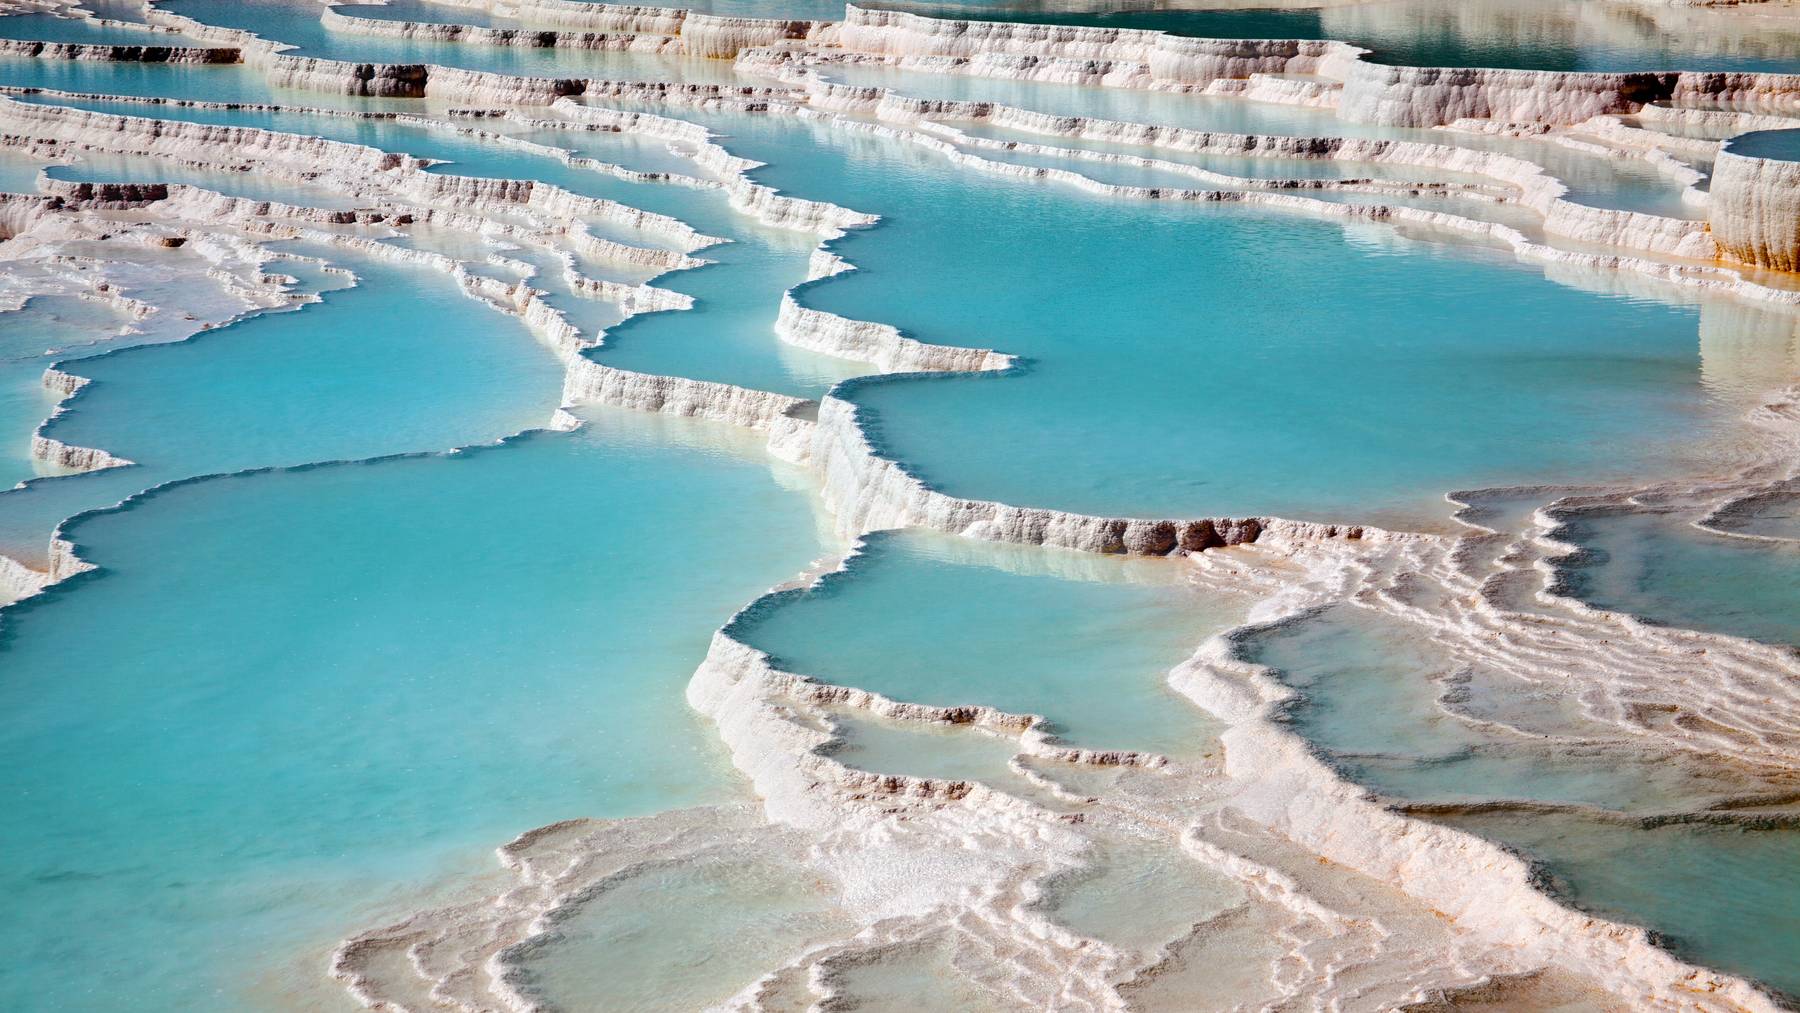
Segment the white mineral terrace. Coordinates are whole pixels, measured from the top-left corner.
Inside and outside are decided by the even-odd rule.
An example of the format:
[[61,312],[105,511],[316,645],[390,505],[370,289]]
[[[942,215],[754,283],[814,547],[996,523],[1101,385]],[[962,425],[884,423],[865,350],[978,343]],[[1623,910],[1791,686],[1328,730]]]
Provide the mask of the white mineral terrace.
[[[1243,891],[1232,915],[1285,950],[1226,991],[1218,1007],[1374,1009],[1488,996],[1528,1009],[1547,974],[1603,1009],[1776,1009],[1752,983],[1679,960],[1642,929],[1578,912],[1554,900],[1525,861],[1492,842],[1415,817],[1347,781],[1281,719],[1293,692],[1245,655],[1249,636],[1342,603],[1403,624],[1454,656],[1575,699],[1590,740],[1757,772],[1800,768],[1800,659],[1740,638],[1661,627],[1575,601],[1558,582],[1569,516],[1651,500],[1688,505],[1719,523],[1800,477],[1798,392],[1771,390],[1746,424],[1749,448],[1703,480],[1546,491],[1524,527],[1484,527],[1472,492],[1462,532],[1441,534],[1265,517],[1106,518],[947,495],[883,455],[842,391],[814,398],[608,366],[605,331],[575,325],[551,291],[615,307],[618,319],[696,308],[657,277],[699,268],[724,240],[669,215],[535,181],[456,176],[401,152],[274,130],[183,121],[183,111],[234,109],[425,127],[466,141],[553,157],[571,168],[719,195],[746,224],[801,236],[813,249],[807,284],[856,268],[831,244],[877,217],[759,183],[752,161],[685,115],[716,111],[804,120],[840,137],[874,137],[936,155],[954,171],[1043,180],[1122,200],[1232,202],[1491,245],[1570,284],[1682,300],[1701,292],[1757,306],[1799,305],[1800,162],[1739,154],[1718,136],[1800,126],[1800,75],[1683,72],[1591,73],[1385,66],[1347,43],[1178,38],[1158,32],[945,20],[848,6],[840,21],[766,20],[567,0],[434,0],[444,23],[380,20],[322,8],[325,29],[355,38],[713,58],[737,73],[739,85],[523,77],[421,64],[354,63],[292,55],[283,43],[150,7],[148,22],[210,48],[0,42],[14,59],[246,65],[293,99],[254,106],[9,87],[0,98],[0,152],[60,165],[117,156],[167,168],[171,182],[75,183],[40,174],[36,193],[0,195],[0,301],[72,290],[122,309],[134,321],[115,343],[168,341],[313,299],[282,272],[285,239],[412,264],[452,277],[465,297],[515,315],[562,363],[562,408],[541,425],[568,430],[585,403],[704,418],[760,432],[772,457],[804,468],[843,537],[910,527],[1014,546],[1076,569],[1087,553],[1174,557],[1199,582],[1253,599],[1249,624],[1206,641],[1166,679],[1180,695],[1227,725],[1220,752],[1196,759],[1075,748],[1044,729],[1041,717],[981,707],[923,707],[788,671],[737,635],[740,620],[849,561],[832,559],[753,603],[718,631],[686,690],[754,791],[758,804],[524,829],[498,852],[506,876],[487,894],[378,927],[348,926],[327,971],[370,1009],[548,1009],[519,970],[530,950],[600,886],[671,864],[758,850],[836,882],[851,929],[772,964],[725,1004],[730,1009],[847,1008],[841,984],[852,969],[946,940],[987,955],[967,976],[1004,1008],[1124,1009],[1204,924],[1148,953],[1065,929],[1036,904],[1053,878],[1084,868],[1107,835],[1158,837]],[[1165,92],[1333,111],[1346,124],[1432,129],[1431,139],[1230,133],[1048,113],[993,102],[929,100],[828,79],[841,66]],[[833,757],[844,712],[994,737],[1017,746],[1011,766],[1035,794],[964,781],[867,774]],[[891,373],[1019,370],[1010,350],[924,344],[894,327],[806,307],[793,290],[768,293],[775,340]],[[1568,143],[1676,180],[1703,220],[1580,204],[1564,181],[1526,157],[1457,143],[1493,134]],[[1245,177],[1186,164],[1195,154],[1368,164],[1393,175],[1327,180]],[[279,182],[344,197],[338,209],[251,199],[175,181],[185,169]],[[576,153],[587,134],[632,137],[683,155],[694,173],[644,173]],[[41,570],[0,556],[0,593],[22,600],[87,567],[58,529]],[[181,307],[139,300],[144,268],[81,245],[102,235],[125,248],[160,251],[193,298]],[[46,475],[134,466],[105,449],[60,442],[44,421],[31,446]],[[504,282],[449,244],[384,242],[427,232],[545,256],[559,271],[509,259],[521,278]],[[1186,174],[1192,188],[1120,186],[1084,173],[1110,163]],[[65,403],[85,396],[78,367],[53,358],[43,381]],[[428,99],[403,112],[333,107],[325,95]],[[1551,751],[1576,745],[1574,734],[1520,723],[1519,732]],[[461,10],[529,20],[532,30],[455,24]],[[1008,160],[1018,153],[1059,159],[1056,169]],[[597,264],[649,280],[614,281]]]

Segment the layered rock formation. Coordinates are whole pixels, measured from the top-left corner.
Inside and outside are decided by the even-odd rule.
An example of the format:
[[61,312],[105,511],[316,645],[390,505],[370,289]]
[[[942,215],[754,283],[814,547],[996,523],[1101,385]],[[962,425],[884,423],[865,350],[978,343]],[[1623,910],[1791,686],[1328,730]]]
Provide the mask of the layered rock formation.
[[133,63],[208,64],[230,64],[242,62],[239,49],[226,47],[199,48],[195,47],[41,42],[28,40],[0,39],[0,56],[62,60]]

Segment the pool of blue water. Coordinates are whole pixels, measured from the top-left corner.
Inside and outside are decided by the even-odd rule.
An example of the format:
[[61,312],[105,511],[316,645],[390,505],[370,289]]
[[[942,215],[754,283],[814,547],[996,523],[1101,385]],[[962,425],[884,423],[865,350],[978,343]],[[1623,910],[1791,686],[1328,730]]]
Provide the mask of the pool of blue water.
[[1600,513],[1577,516],[1557,536],[1588,550],[1565,563],[1566,591],[1593,605],[1634,614],[1656,623],[1741,636],[1800,649],[1800,543],[1737,538],[1694,527],[1692,515],[1646,513]]
[[[442,274],[326,251],[359,274],[362,285],[325,293],[324,301],[293,312],[267,314],[200,334],[186,342],[129,348],[66,362],[63,368],[94,381],[48,429],[65,443],[103,448],[139,466],[42,482],[0,494],[0,541],[6,553],[40,565],[49,531],[63,518],[162,482],[204,474],[450,448],[486,442],[547,423],[559,400],[562,373],[553,356],[509,317],[471,304]],[[404,302],[389,298],[396,289],[410,293]]]
[[1733,153],[1749,157],[1793,161],[1800,161],[1800,130],[1766,130],[1742,134],[1727,142],[1726,149]]
[[[839,380],[866,371],[866,367],[782,344],[772,330],[783,292],[805,280],[809,255],[819,239],[813,233],[766,227],[731,208],[724,192],[667,184],[631,182],[600,172],[570,166],[554,156],[507,148],[492,141],[393,120],[235,109],[159,108],[136,102],[32,99],[109,113],[231,125],[314,135],[444,161],[433,170],[449,174],[545,181],[574,192],[676,217],[701,232],[731,241],[697,253],[711,263],[704,268],[664,276],[656,284],[695,296],[696,304],[688,313],[645,315],[611,329],[598,360],[626,369],[712,381],[815,397]],[[59,178],[103,180],[135,179],[189,182],[235,194],[333,207],[345,201],[314,189],[233,174],[208,173],[150,160],[101,157],[57,170]],[[636,246],[669,247],[672,242],[655,232],[595,222],[594,233]],[[579,151],[590,135],[584,131],[553,131],[534,134],[534,140]]]
[[[491,847],[530,827],[571,816],[624,816],[743,797],[715,736],[681,701],[712,630],[744,602],[839,546],[822,544],[806,477],[769,461],[756,437],[695,423],[592,409],[587,427],[448,454],[548,422],[562,372],[515,320],[471,303],[442,275],[336,252],[364,284],[177,344],[97,354],[64,367],[95,380],[49,433],[141,464],[0,493],[0,551],[40,564],[52,525],[163,482],[122,509],[83,514],[66,533],[102,570],[0,615],[0,762],[9,771],[4,841],[8,1009],[334,1007],[348,1000],[319,974],[332,943],[493,867]],[[804,303],[939,342],[994,347],[1023,357],[1008,375],[856,378],[862,367],[783,347],[771,333],[780,292],[802,279],[814,237],[759,227],[715,193],[617,180],[435,130],[301,114],[169,109],[167,116],[318,133],[449,160],[438,172],[534,178],[676,216],[734,242],[702,253],[717,263],[657,281],[697,296],[697,308],[616,325],[596,357],[619,367],[854,401],[881,451],[950,493],[1109,515],[1262,513],[1423,526],[1443,524],[1452,487],[1666,475],[1736,441],[1742,411],[1791,374],[1781,357],[1701,358],[1691,300],[1634,295],[1437,236],[1253,208],[1134,203],[967,172],[918,149],[813,123],[673,109],[717,128],[781,190],[883,215],[835,246],[861,270],[804,290]],[[842,575],[759,604],[736,629],[790,670],[927,704],[981,704],[1044,715],[1065,742],[1190,755],[1215,749],[1217,724],[1168,688],[1165,675],[1208,637],[1242,620],[1246,603],[1192,587],[1179,561],[1119,561],[904,533],[876,535]],[[1501,796],[1640,812],[1711,795],[1718,781],[1604,749],[1582,754],[1514,751],[1438,706],[1455,668],[1412,642],[1326,626],[1264,655],[1306,698],[1287,717],[1352,777],[1396,799],[1457,802]],[[1643,828],[1614,814],[1445,817],[1543,859],[1573,903],[1666,931],[1679,953],[1793,989],[1793,835],[1741,825]],[[1634,18],[1406,0],[1349,12],[1057,14],[1058,19],[1209,33],[1354,38],[1402,61],[1607,70],[1652,60],[1737,70],[1789,66],[1800,47],[1778,31],[1747,43]],[[1662,621],[1794,643],[1792,553],[1630,519],[1596,518],[1584,596]],[[313,9],[260,1],[171,0],[169,8],[341,58],[420,60],[524,74],[724,77],[729,70],[630,57],[398,43],[324,30]],[[353,99],[271,90],[254,69],[0,60],[0,82],[90,91],[326,104]],[[23,440],[46,407],[30,335],[0,368],[0,486],[33,473]],[[1003,777],[1006,744],[908,766],[918,735],[848,730],[844,759],[886,772]],[[1196,101],[1179,114],[1231,128],[1330,133],[1327,114]],[[1022,103],[1156,119],[1179,101],[1020,85]],[[1572,157],[1552,167],[1588,199],[1667,207],[1669,186],[1629,193]],[[700,877],[674,880],[688,927],[743,895]],[[718,12],[838,15],[814,0],[766,6],[723,0]],[[94,160],[62,178],[137,178],[154,166]],[[1110,927],[1140,902],[1107,887],[1089,914]],[[727,935],[789,920],[785,887],[765,918],[723,919]],[[612,326],[609,310],[551,295],[588,326]],[[578,952],[560,971],[579,995],[597,972]],[[651,890],[627,898],[631,918],[666,915]],[[1762,339],[1727,322],[1708,338],[1736,348]],[[379,16],[466,17],[411,1]],[[605,947],[621,926],[601,911],[590,935]],[[292,196],[295,188],[248,178],[245,192]],[[958,13],[1028,16],[978,3]]]
[[[547,422],[558,398],[561,373],[551,355],[505,315],[469,302],[449,279],[426,269],[345,257],[362,282],[295,312],[259,316],[179,343],[128,349],[66,364],[64,368],[95,381],[51,428],[51,434],[73,444],[104,447],[165,477],[459,446],[488,441]],[[396,288],[410,293],[404,301],[387,297]]]
[[1396,241],[1390,231],[1272,210],[1099,199],[1055,187],[958,172],[934,156],[889,141],[769,118],[706,116],[739,150],[772,164],[758,175],[775,185],[883,215],[882,224],[842,239],[835,248],[861,270],[806,290],[802,301],[852,318],[891,322],[922,341],[995,347],[1028,360],[1013,375],[904,377],[853,381],[839,391],[864,409],[877,445],[931,484],[955,494],[1109,515],[1196,515],[1264,512],[1323,519],[1391,518],[1414,524],[1447,511],[1439,497],[1451,487],[1626,476],[1669,464],[1677,450],[1734,432],[1747,392],[1709,385],[1698,353],[1694,307],[1565,287],[1508,257],[1455,242]]
[[1792,957],[1800,932],[1800,836],[1792,829],[1757,829],[1747,826],[1671,825],[1648,829],[1573,816],[1492,814],[1454,817],[1443,822],[1507,843],[1540,862],[1549,875],[1552,893],[1582,909],[1656,929],[1663,944],[1685,958],[1746,976],[1787,996],[1787,1006],[1800,991],[1800,977]]
[[[1548,871],[1550,892],[1584,909],[1657,930],[1682,957],[1751,977],[1782,990],[1800,985],[1788,958],[1800,933],[1793,911],[1800,887],[1793,860],[1800,843],[1788,813],[1760,823],[1754,810],[1710,820],[1642,821],[1646,815],[1700,812],[1757,784],[1745,771],[1636,743],[1607,750],[1603,725],[1557,728],[1528,720],[1551,714],[1555,686],[1508,682],[1504,677],[1466,679],[1468,669],[1396,621],[1342,606],[1258,638],[1250,655],[1301,694],[1285,713],[1292,730],[1314,744],[1348,777],[1390,799],[1450,806],[1425,816],[1517,848]],[[1529,731],[1573,734],[1560,743],[1533,733],[1521,737],[1452,716],[1438,698],[1455,697]],[[1566,811],[1525,811],[1457,806],[1508,799],[1571,806]]]
[[[1660,812],[1694,809],[1747,792],[1748,779],[1651,750],[1607,745],[1608,729],[1583,718],[1576,701],[1557,698],[1554,688],[1479,669],[1433,645],[1427,635],[1395,619],[1348,606],[1338,606],[1255,641],[1251,659],[1274,669],[1279,680],[1299,693],[1283,716],[1293,731],[1322,749],[1348,778],[1398,800],[1451,804],[1513,799],[1603,807],[1617,811]],[[1510,727],[1536,732],[1538,742],[1503,730]],[[1548,734],[1565,736],[1560,743],[1541,737]]]
[[0,15],[0,38],[71,43],[170,47],[175,46],[204,47],[208,45],[176,33],[119,25],[103,25],[91,21],[44,14]]
[[1166,685],[1165,674],[1192,654],[1202,641],[1237,621],[1242,603],[1185,585],[1180,565],[1080,559],[1061,573],[1038,554],[920,533],[871,536],[865,554],[812,591],[775,598],[761,605],[737,625],[741,639],[772,654],[781,668],[874,691],[903,701],[945,706],[978,704],[1047,717],[1058,736],[1080,746],[1199,754],[1211,745],[1214,723]]
[[575,434],[546,433],[471,452],[232,476],[181,486],[75,522],[69,534],[102,570],[5,615],[0,754],[6,766],[5,881],[12,916],[0,930],[16,964],[0,982],[0,1002],[13,1009],[328,1007],[345,1000],[320,973],[335,939],[415,905],[442,876],[468,877],[494,867],[490,849],[528,828],[567,817],[631,815],[732,797],[735,780],[715,739],[681,697],[713,629],[756,592],[800,569],[819,551],[809,499],[771,470],[755,441],[699,423],[599,411]]

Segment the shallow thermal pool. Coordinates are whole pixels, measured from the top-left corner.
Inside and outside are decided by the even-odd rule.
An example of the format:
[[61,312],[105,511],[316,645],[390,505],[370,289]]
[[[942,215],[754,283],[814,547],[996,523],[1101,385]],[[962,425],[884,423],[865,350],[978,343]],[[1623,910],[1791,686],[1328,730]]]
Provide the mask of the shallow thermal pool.
[[1596,606],[1630,613],[1658,623],[1746,637],[1800,649],[1800,544],[1790,541],[1738,538],[1694,526],[1692,515],[1649,512],[1615,512],[1576,515],[1558,533],[1558,537],[1586,550],[1564,563],[1564,591]]
[[[872,536],[863,554],[809,592],[772,597],[739,621],[734,631],[741,639],[768,652],[786,670],[871,690],[902,701],[946,706],[976,704],[1046,717],[1057,736],[1084,747],[1196,754],[1211,746],[1212,722],[1166,685],[1164,676],[1208,636],[1239,620],[1240,602],[1188,586],[1181,568],[1158,561],[1130,562],[1031,552],[918,534]],[[886,773],[930,773],[888,769]]]
[[[237,1009],[318,981],[328,950],[350,925],[402,913],[439,879],[492,869],[490,849],[520,831],[570,815],[627,816],[732,797],[736,777],[681,693],[713,630],[745,599],[800,568],[819,551],[809,499],[763,459],[753,441],[709,425],[601,410],[577,433],[544,433],[464,453],[248,474],[178,486],[73,524],[69,535],[102,570],[8,615],[0,747],[13,787],[3,830],[13,915],[3,933],[17,963],[3,984],[5,1006],[105,1007],[121,994],[160,1008]],[[725,499],[741,506],[735,522],[711,516]]]
[[[1558,696],[1556,687],[1481,673],[1444,656],[1405,623],[1341,606],[1259,638],[1249,657],[1278,670],[1279,679],[1301,694],[1287,710],[1291,728],[1323,751],[1349,777],[1398,802],[1435,804],[1431,818],[1517,848],[1549,870],[1552,890],[1588,910],[1665,933],[1675,952],[1791,991],[1798,983],[1789,958],[1800,928],[1791,914],[1800,884],[1791,873],[1800,839],[1784,806],[1765,814],[1754,809],[1659,821],[1660,813],[1691,814],[1725,802],[1754,783],[1745,772],[1672,749],[1662,753],[1642,743],[1609,744],[1605,726],[1583,720],[1574,700]],[[1568,807],[1546,811],[1518,810],[1496,801]],[[1499,729],[1471,716],[1504,722]]]
[[1448,512],[1440,497],[1453,487],[1607,478],[1678,465],[1700,445],[1728,442],[1766,376],[1712,385],[1695,350],[1696,310],[1609,292],[1605,282],[1562,271],[1553,283],[1537,268],[1460,243],[1399,239],[1391,231],[1274,210],[1119,201],[957,171],[930,155],[876,137],[831,138],[820,129],[765,117],[708,118],[743,150],[772,164],[758,175],[775,185],[882,215],[883,223],[840,240],[834,248],[860,270],[805,290],[802,302],[855,319],[890,321],[921,341],[992,347],[1026,358],[1012,375],[909,376],[852,382],[838,392],[863,408],[876,445],[930,484],[955,495],[1113,516],[1197,516],[1270,513],[1312,519],[1387,519],[1415,525]]
[[1183,37],[1337,39],[1371,49],[1376,62],[1425,66],[1465,66],[1577,71],[1689,69],[1694,70],[1791,72],[1800,55],[1800,31],[1780,25],[1746,25],[1715,17],[1670,18],[1666,24],[1632,11],[1574,7],[1549,0],[1384,0],[1363,4],[1329,5],[1313,9],[1145,9],[1108,3],[1064,3],[1036,9],[992,5],[981,0],[870,4],[942,17],[979,18],[1165,31]]
[[[46,428],[49,435],[77,446],[102,448],[137,465],[58,479],[0,493],[0,541],[11,555],[39,566],[52,527],[64,517],[116,501],[138,490],[170,480],[243,469],[436,450],[492,441],[548,422],[558,400],[562,373],[554,358],[511,318],[472,305],[446,276],[424,269],[331,251],[331,260],[354,271],[361,283],[324,292],[323,301],[292,312],[267,314],[199,333],[189,340],[60,359],[62,370],[94,380]],[[386,298],[391,286],[411,293],[405,302]],[[335,287],[347,284],[342,274],[325,276]],[[300,271],[299,266],[276,263],[274,270]],[[293,246],[296,254],[321,252]]]
[[1575,815],[1513,815],[1498,813],[1448,817],[1443,822],[1505,843],[1538,860],[1549,874],[1552,892],[1587,911],[1654,928],[1672,950],[1686,958],[1743,974],[1790,995],[1800,992],[1800,978],[1792,958],[1796,939],[1800,937],[1800,836],[1791,825],[1770,829],[1742,826],[1671,825],[1648,829]]

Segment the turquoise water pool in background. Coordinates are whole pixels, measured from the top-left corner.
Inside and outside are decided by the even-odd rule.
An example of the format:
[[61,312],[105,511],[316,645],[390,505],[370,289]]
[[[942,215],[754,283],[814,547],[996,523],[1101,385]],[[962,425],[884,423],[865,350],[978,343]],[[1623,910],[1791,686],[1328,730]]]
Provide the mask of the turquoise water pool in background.
[[[1397,240],[1390,231],[1253,208],[1175,206],[1062,194],[1053,187],[955,172],[934,157],[876,137],[830,142],[819,127],[766,118],[703,116],[743,151],[772,164],[757,175],[775,185],[882,215],[883,222],[835,244],[860,270],[805,290],[801,301],[851,318],[892,322],[921,341],[1000,348],[1027,360],[1014,375],[902,377],[854,381],[839,392],[865,409],[876,443],[928,483],[954,494],[1113,516],[1200,516],[1259,512],[1320,519],[1444,516],[1441,493],[1455,487],[1623,476],[1670,463],[1670,450],[1732,431],[1753,395],[1737,383],[1712,385],[1695,350],[1693,308],[1569,288],[1506,256],[1446,243]],[[1379,293],[1380,313],[1360,312]]]

